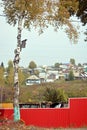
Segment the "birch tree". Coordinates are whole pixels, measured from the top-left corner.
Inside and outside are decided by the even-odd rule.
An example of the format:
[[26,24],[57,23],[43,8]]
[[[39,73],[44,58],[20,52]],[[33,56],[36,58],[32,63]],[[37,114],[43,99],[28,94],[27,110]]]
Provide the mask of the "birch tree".
[[[20,120],[19,99],[18,101],[19,95],[19,85],[18,72],[20,57],[20,55],[22,48],[25,48],[26,42],[28,40],[24,39],[23,41],[21,40],[22,34],[22,29],[25,28],[29,29],[30,30],[34,25],[35,29],[38,28],[39,28],[39,34],[41,34],[44,30],[44,29],[48,28],[49,25],[52,25],[56,30],[60,26],[66,25],[68,28],[66,31],[70,39],[75,39],[77,38],[77,34],[76,31],[72,25],[69,20],[69,18],[74,8],[74,5],[71,5],[73,3],[70,3],[71,0],[68,1],[66,5],[65,2],[65,0],[1,0],[3,1],[4,13],[6,17],[6,19],[9,24],[15,26],[16,24],[18,28],[17,39],[17,47],[14,52],[15,54],[14,61],[13,59],[14,69],[14,100],[13,98],[14,106],[14,120],[16,121]],[[69,8],[70,4],[71,6],[72,8]],[[72,0],[75,2],[77,1],[76,0]],[[77,3],[76,2],[76,7],[77,7]],[[69,9],[73,9],[71,10]]]

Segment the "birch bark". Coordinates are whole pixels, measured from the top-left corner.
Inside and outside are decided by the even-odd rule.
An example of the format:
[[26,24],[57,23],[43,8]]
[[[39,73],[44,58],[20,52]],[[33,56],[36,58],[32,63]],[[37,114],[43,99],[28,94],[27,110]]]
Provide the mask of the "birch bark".
[[16,121],[20,120],[20,115],[19,100],[19,80],[18,75],[19,63],[20,59],[21,45],[21,40],[22,26],[22,19],[20,16],[18,23],[18,28],[17,43],[17,47],[14,52],[15,53],[14,62],[13,60],[14,68],[14,96],[13,100],[14,110],[14,121]]

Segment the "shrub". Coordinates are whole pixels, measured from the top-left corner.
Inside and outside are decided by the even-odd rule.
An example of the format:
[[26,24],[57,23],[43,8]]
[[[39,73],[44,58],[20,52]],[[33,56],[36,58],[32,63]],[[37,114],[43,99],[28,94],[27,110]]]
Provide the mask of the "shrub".
[[68,96],[66,95],[64,90],[60,89],[53,88],[49,87],[47,87],[44,92],[44,97],[45,101],[51,101],[52,103],[61,102],[67,102]]

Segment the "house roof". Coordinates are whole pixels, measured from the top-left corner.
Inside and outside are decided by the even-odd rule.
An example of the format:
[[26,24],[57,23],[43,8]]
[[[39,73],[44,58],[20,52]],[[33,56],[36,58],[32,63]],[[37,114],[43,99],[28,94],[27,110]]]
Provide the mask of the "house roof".
[[36,75],[32,75],[27,78],[28,79],[39,79]]

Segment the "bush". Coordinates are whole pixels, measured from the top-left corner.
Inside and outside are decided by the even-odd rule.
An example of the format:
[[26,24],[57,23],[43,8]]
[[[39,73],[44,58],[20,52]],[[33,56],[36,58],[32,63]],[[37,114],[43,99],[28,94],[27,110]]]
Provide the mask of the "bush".
[[60,89],[53,88],[49,87],[47,87],[44,92],[44,97],[45,101],[51,101],[52,103],[61,102],[67,102],[68,98],[68,96],[66,95],[64,90]]

